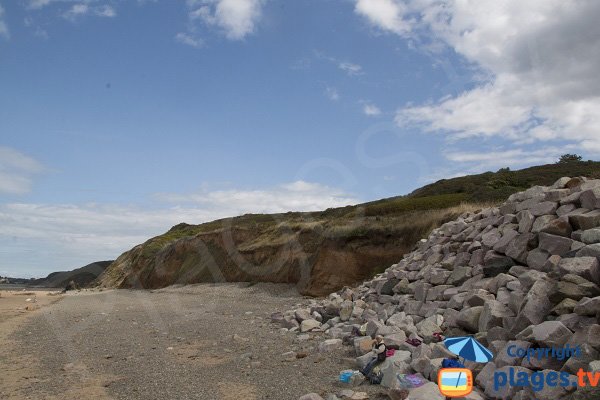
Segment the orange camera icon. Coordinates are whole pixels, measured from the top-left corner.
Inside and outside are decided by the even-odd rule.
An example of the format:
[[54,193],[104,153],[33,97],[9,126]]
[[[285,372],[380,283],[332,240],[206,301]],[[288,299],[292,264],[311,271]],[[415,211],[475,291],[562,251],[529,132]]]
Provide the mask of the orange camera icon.
[[471,393],[473,389],[473,376],[471,370],[462,368],[445,368],[438,371],[438,384],[441,394],[447,397],[462,397]]

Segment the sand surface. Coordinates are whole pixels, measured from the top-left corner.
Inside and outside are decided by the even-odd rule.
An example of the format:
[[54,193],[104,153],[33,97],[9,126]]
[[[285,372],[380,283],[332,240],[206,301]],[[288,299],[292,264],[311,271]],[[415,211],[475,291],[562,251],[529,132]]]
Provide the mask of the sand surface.
[[[39,310],[25,313],[21,308],[27,305],[18,293],[0,300],[4,322],[0,323],[0,363],[7,368],[7,373],[0,375],[1,398],[18,399],[195,399],[214,400],[253,399],[291,400],[313,391],[322,395],[344,389],[336,381],[341,370],[353,367],[353,359],[348,347],[323,355],[315,349],[324,338],[321,334],[312,334],[309,340],[299,342],[296,334],[280,332],[280,327],[270,322],[270,313],[286,310],[306,301],[290,286],[261,284],[250,287],[233,284],[204,284],[150,291],[117,290],[109,291],[83,291],[59,296],[37,295]],[[288,351],[305,352],[306,358],[288,360],[282,355]],[[381,389],[375,386],[359,388],[376,398]],[[62,301],[49,304],[60,296]]]

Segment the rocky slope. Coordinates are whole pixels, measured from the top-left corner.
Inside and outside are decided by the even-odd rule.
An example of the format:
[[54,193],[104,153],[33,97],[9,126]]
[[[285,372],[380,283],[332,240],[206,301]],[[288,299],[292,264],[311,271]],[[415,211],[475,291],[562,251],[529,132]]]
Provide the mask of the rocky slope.
[[53,272],[46,277],[40,279],[30,280],[27,284],[34,286],[38,286],[50,288],[63,288],[73,281],[78,287],[86,287],[93,283],[108,267],[114,261],[98,261],[77,269],[70,271]]
[[248,215],[197,225],[179,224],[163,235],[157,236],[121,255],[108,269],[98,282],[101,286],[155,288],[178,284],[219,281],[232,281],[297,283],[302,294],[325,295],[346,285],[352,285],[371,277],[412,249],[415,242],[436,227],[455,218],[463,212],[480,209],[482,201],[497,204],[513,193],[523,190],[533,184],[549,185],[565,173],[600,177],[600,164],[594,161],[540,166],[514,171],[504,170],[440,181],[422,188],[407,196],[390,198],[358,205],[326,210],[321,212],[260,215]]
[[[465,214],[433,231],[429,237],[420,241],[417,248],[383,273],[353,289],[346,288],[322,301],[313,301],[308,308],[273,314],[273,319],[291,331],[320,332],[327,337],[327,347],[344,342],[353,345],[358,366],[363,366],[368,359],[372,335],[381,334],[387,343],[399,345],[400,350],[382,366],[384,377],[382,385],[393,388],[397,384],[396,373],[419,373],[432,382],[411,391],[410,400],[443,400],[435,383],[442,359],[451,355],[441,343],[436,343],[434,333],[442,332],[446,337],[473,335],[495,354],[493,361],[486,364],[466,363],[474,372],[476,389],[467,399],[600,399],[599,389],[588,386],[578,388],[571,384],[577,381],[577,371],[600,371],[600,180],[562,178],[550,187],[537,186],[511,196],[502,206]],[[501,373],[510,374],[511,367],[530,376],[534,374],[546,377],[554,371],[563,372],[570,385],[566,387],[545,385],[539,392],[527,387],[493,385],[495,376]],[[508,347],[530,349],[568,346],[579,346],[580,353],[564,359],[509,356]],[[367,336],[357,336],[352,332],[365,324]],[[419,339],[424,343],[417,347],[407,343],[405,339]]]

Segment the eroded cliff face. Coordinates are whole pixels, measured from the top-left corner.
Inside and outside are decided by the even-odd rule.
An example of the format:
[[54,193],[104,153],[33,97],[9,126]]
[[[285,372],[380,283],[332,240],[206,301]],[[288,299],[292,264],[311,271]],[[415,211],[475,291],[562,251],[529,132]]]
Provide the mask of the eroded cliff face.
[[175,240],[155,252],[149,251],[152,241],[135,247],[118,258],[100,279],[100,284],[106,287],[129,288],[158,288],[176,284],[185,284],[205,282],[265,282],[297,284],[302,293],[310,295],[322,295],[367,278],[379,269],[398,259],[410,248],[402,242],[402,238],[386,238],[385,243],[380,243],[381,238],[372,238],[351,240],[326,238],[319,231],[308,232],[289,232],[272,241],[261,243],[260,233],[247,229],[221,229]]

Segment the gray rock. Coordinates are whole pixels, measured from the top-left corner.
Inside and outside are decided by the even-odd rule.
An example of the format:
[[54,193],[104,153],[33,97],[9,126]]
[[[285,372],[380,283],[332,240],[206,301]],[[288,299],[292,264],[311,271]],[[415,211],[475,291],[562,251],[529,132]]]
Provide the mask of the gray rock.
[[573,346],[576,346],[582,343],[587,343],[595,349],[600,351],[600,325],[596,324],[591,324],[575,331],[575,333],[567,343]]
[[580,300],[578,304],[574,307],[573,311],[577,314],[583,316],[595,316],[600,314],[600,295],[599,297],[589,298],[584,298]]
[[[486,386],[485,395],[494,399],[513,400],[515,396],[522,388],[517,386],[513,386],[509,385],[508,380],[504,386],[494,387],[494,383],[493,380]],[[511,374],[511,373],[515,375],[525,373],[528,377],[531,375],[532,371],[526,368],[520,366],[516,366],[512,367],[506,366],[495,370],[494,373],[502,374],[508,378]]]
[[329,352],[333,351],[342,347],[342,340],[340,339],[328,339],[321,343],[320,343],[318,347],[318,351],[322,353]]
[[427,382],[427,383],[417,388],[409,389],[409,400],[445,400],[445,397],[441,395],[438,385],[432,382]]
[[483,273],[485,277],[493,277],[501,273],[505,273],[515,264],[512,258],[499,254],[493,251],[489,251],[485,256],[483,268]]
[[509,245],[506,251],[506,255],[521,263],[526,263],[529,250],[533,249],[538,246],[537,239],[537,235],[530,233],[524,233],[514,239]]
[[301,322],[300,329],[302,333],[306,332],[311,331],[320,327],[321,323],[313,319],[308,319]]
[[595,243],[597,244],[591,244],[583,247],[579,249],[578,250],[576,254],[577,257],[596,257],[596,258],[600,257],[600,243]]
[[583,343],[579,345],[580,352],[577,356],[573,356],[568,359],[561,370],[568,372],[572,374],[576,374],[580,369],[587,370],[589,363],[599,359],[600,353],[590,345],[587,343]]
[[510,230],[505,231],[503,235],[500,240],[496,242],[493,246],[493,250],[499,253],[505,253],[510,243],[518,236],[518,232],[514,230],[510,229]]
[[559,236],[570,237],[573,231],[573,229],[568,221],[568,217],[563,217],[565,218],[560,218],[552,220],[540,229],[540,232],[551,234]]
[[[498,368],[506,366],[511,366],[520,365],[522,361],[523,357],[518,357],[514,356],[517,349],[522,349],[526,350],[533,344],[529,342],[521,340],[510,340],[504,345],[501,350],[497,352],[494,359],[494,363]],[[509,348],[511,349],[509,354]]]
[[518,334],[516,336],[517,340],[523,340],[533,342],[548,347],[560,347],[567,343],[573,334],[562,322],[556,321],[545,321],[537,325],[531,325]]
[[582,191],[580,198],[580,202],[583,208],[586,208],[591,210],[600,208],[600,186],[590,190]]
[[551,222],[557,219],[558,218],[554,215],[544,215],[537,217],[532,227],[531,232],[534,233],[538,233],[543,229],[547,227]]
[[321,396],[315,393],[309,393],[311,394],[307,394],[300,397],[299,400],[324,400]]
[[511,327],[511,331],[513,334],[517,334],[530,325],[536,325],[541,323],[554,305],[550,302],[549,298],[556,290],[556,285],[551,281],[545,280],[541,280],[534,283],[534,284],[527,294],[523,302],[518,314]]
[[556,214],[560,217],[564,216],[568,214],[576,209],[576,206],[573,204],[567,204],[563,205],[557,209]]
[[539,233],[539,248],[547,252],[552,255],[559,255],[561,256],[571,251],[571,247],[574,241],[572,239],[561,236],[553,235],[546,233]]
[[538,217],[543,215],[554,214],[558,207],[558,204],[554,201],[546,201],[537,204],[530,209],[531,214],[534,216]]
[[575,258],[566,258],[561,260],[558,265],[558,272],[562,275],[571,274],[580,276],[591,282],[596,283],[600,282],[600,264],[597,258],[593,257],[579,257]]
[[519,225],[519,233],[523,233],[530,232],[532,228],[533,224],[535,220],[535,216],[529,211],[527,210],[523,210],[525,211],[521,211],[517,214],[517,218]]
[[503,318],[508,317],[514,316],[514,313],[504,305],[498,301],[494,300],[488,300],[485,304],[479,319],[478,328],[480,332],[486,332],[490,329],[494,327],[501,327],[502,325]]
[[575,229],[586,230],[592,229],[600,226],[600,210],[595,210],[587,213],[581,214],[569,215],[569,222]]
[[544,271],[544,266],[545,268],[546,263],[550,257],[550,254],[544,250],[538,248],[529,252],[527,258],[527,264],[529,267],[539,271]]
[[460,311],[456,322],[458,326],[464,329],[469,332],[474,333],[478,331],[479,320],[483,310],[483,306],[475,306],[477,307],[466,308]]
[[600,229],[596,228],[597,229],[590,229],[583,232],[580,240],[586,244],[591,244],[600,243]]
[[565,298],[557,305],[551,310],[551,313],[555,315],[562,315],[566,314],[573,313],[573,311],[578,302],[570,298]]

